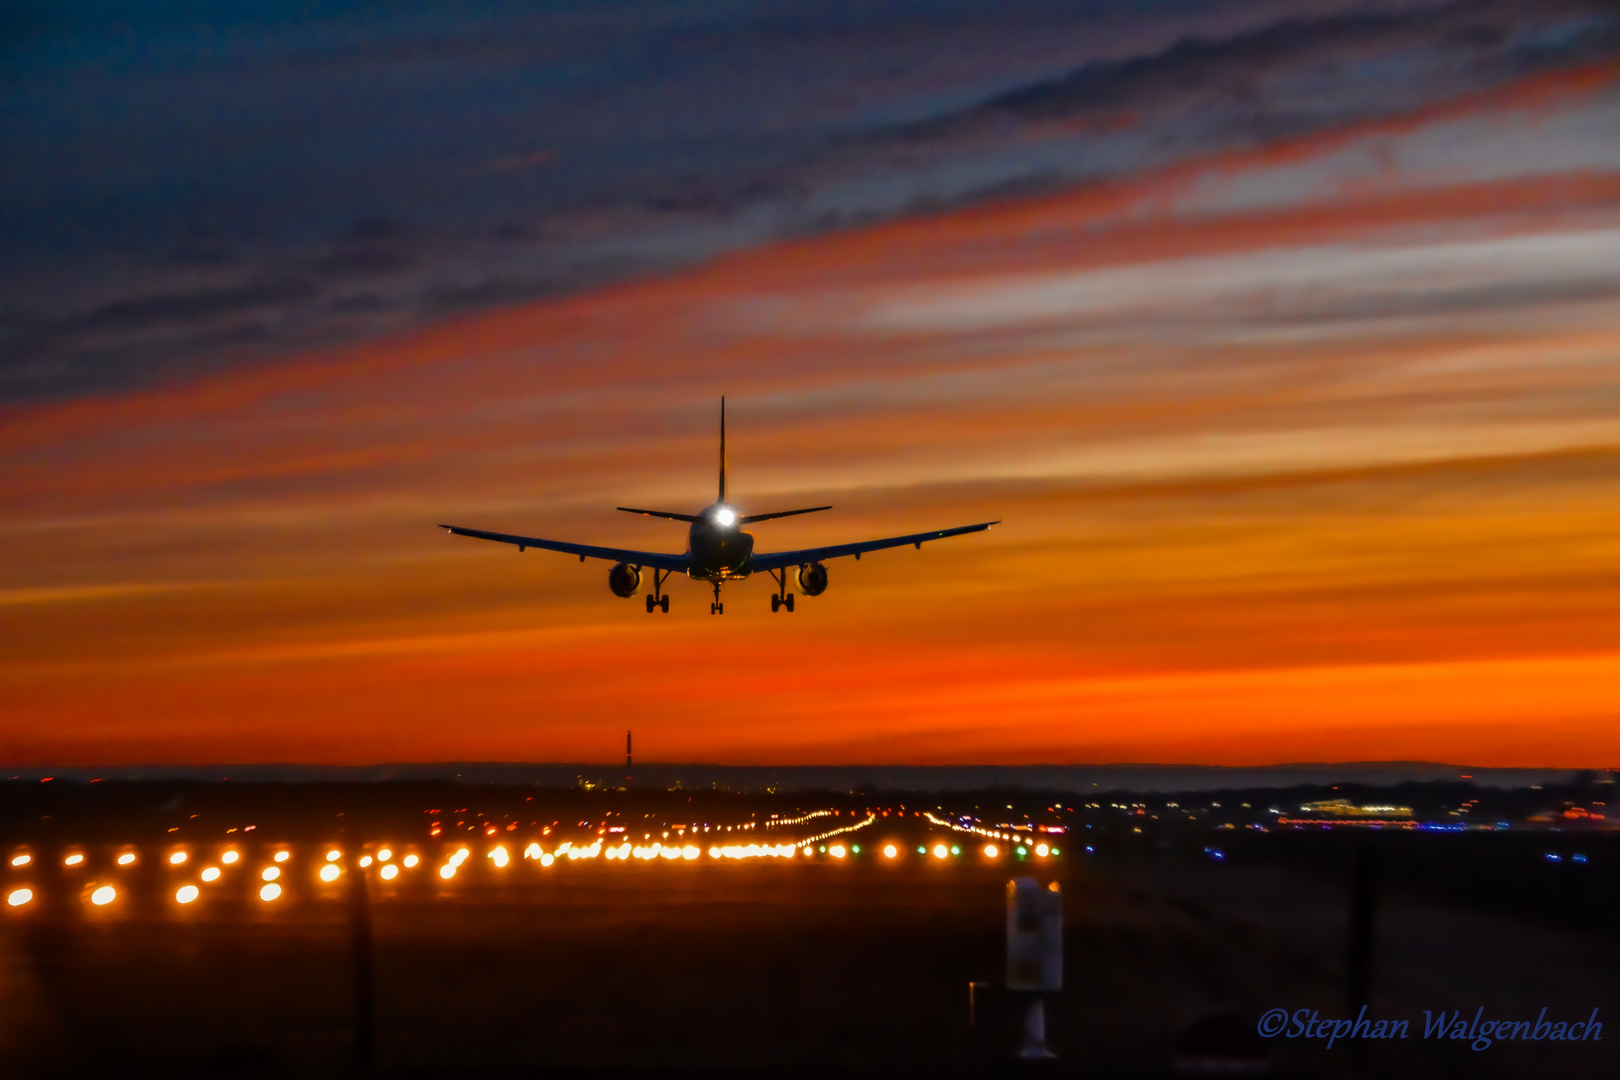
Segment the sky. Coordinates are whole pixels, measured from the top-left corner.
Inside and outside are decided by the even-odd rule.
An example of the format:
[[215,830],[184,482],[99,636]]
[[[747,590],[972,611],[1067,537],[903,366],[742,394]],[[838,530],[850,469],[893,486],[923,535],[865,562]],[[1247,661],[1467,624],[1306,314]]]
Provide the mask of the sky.
[[[0,156],[26,165],[0,175],[0,762],[26,766],[210,762],[611,761],[631,727],[642,760],[771,764],[1446,761],[1483,766],[1610,767],[1620,759],[1620,484],[1620,16],[1603,4],[960,3],[520,5],[86,4],[28,6],[4,28]],[[709,616],[707,586],[675,580],[667,617],[609,593],[605,564],[448,536],[437,522],[641,549],[680,551],[680,526],[614,512],[622,504],[691,512],[712,501],[719,397],[727,395],[732,499],[746,514],[831,502],[834,511],[755,526],[761,551],[999,520],[992,532],[831,563],[829,591],[772,615],[767,580],[726,586],[726,615]]]

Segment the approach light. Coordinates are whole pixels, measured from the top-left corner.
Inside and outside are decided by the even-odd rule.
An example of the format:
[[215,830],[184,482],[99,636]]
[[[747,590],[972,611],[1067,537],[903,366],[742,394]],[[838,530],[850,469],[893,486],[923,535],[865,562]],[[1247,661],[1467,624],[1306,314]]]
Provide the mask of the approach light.
[[7,896],[7,905],[13,907],[19,907],[25,905],[31,901],[34,896],[30,888],[19,888],[10,892]]
[[278,899],[281,895],[282,891],[280,886],[272,882],[263,886],[259,892],[259,896],[262,901],[269,902]]
[[81,864],[84,860],[84,855],[76,853],[66,857],[64,861],[66,866],[75,866]]
[[274,866],[270,866],[263,869],[261,876],[264,881],[275,881],[280,875],[280,869]]
[[220,869],[216,867],[207,867],[201,871],[200,877],[205,882],[211,882],[217,880],[221,875]]
[[457,869],[457,864],[453,863],[447,863],[440,868],[439,873],[442,879],[449,880],[455,876]]
[[221,861],[227,864],[233,864],[240,858],[239,853],[233,850],[228,850],[221,855]]
[[340,868],[334,863],[326,863],[321,869],[318,875],[322,881],[330,883],[336,880],[340,875]]
[[989,844],[984,847],[984,855],[989,858],[996,858],[999,854],[999,850],[997,846],[993,844]]
[[898,851],[895,845],[889,844],[883,849],[886,857],[891,859],[897,857]]
[[277,863],[281,863],[287,861],[290,857],[290,852],[286,850],[280,850],[275,853],[272,860]]
[[370,855],[363,855],[358,861],[359,866],[363,868],[371,866],[374,860]]
[[136,854],[127,852],[120,855],[116,860],[117,865],[124,866],[133,864],[136,860]]
[[334,862],[340,859],[342,854],[340,850],[336,849],[331,849],[326,854],[326,858],[328,862]]
[[10,860],[11,867],[21,867],[31,863],[31,855],[27,854],[18,854]]
[[717,523],[728,528],[736,522],[736,516],[735,511],[728,507],[722,507],[717,512],[715,516]]
[[378,851],[377,856],[378,861],[383,862],[388,862],[392,857],[392,853],[391,849],[384,847]]
[[170,865],[182,865],[187,859],[187,853],[184,851],[174,851],[169,858]]
[[177,890],[175,897],[176,901],[181,904],[188,904],[196,900],[201,893],[197,886],[188,884]]
[[415,853],[405,855],[402,863],[408,868],[413,868],[420,862],[419,858]]
[[398,875],[399,869],[397,865],[392,863],[388,863],[381,868],[380,875],[385,880],[391,880]]
[[116,891],[111,885],[99,887],[90,894],[91,903],[98,906],[104,906],[112,902],[116,897]]

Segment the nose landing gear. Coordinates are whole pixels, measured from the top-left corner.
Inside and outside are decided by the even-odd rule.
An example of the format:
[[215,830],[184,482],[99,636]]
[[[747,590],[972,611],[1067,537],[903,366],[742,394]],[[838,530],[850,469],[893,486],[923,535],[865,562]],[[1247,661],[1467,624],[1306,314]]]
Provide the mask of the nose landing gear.
[[784,608],[791,614],[794,610],[794,594],[786,592],[787,569],[769,571],[777,584],[777,592],[771,597],[771,609],[774,614]]
[[723,603],[720,602],[720,583],[717,581],[713,583],[714,600],[711,604],[711,615],[723,614]]
[[651,614],[656,609],[668,614],[669,609],[669,597],[662,593],[661,587],[662,583],[673,571],[662,571],[655,568],[653,576],[654,591],[646,596],[646,613]]

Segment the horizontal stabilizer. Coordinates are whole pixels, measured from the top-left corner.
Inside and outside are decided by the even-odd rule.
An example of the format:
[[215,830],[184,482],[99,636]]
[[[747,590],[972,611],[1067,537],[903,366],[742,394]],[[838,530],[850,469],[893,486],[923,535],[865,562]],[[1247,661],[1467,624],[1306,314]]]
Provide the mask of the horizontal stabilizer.
[[832,509],[830,505],[808,508],[744,516],[740,520],[740,524],[746,525],[762,521]]
[[668,519],[691,523],[697,521],[698,517],[694,515],[633,508],[617,507],[621,511],[642,515]]

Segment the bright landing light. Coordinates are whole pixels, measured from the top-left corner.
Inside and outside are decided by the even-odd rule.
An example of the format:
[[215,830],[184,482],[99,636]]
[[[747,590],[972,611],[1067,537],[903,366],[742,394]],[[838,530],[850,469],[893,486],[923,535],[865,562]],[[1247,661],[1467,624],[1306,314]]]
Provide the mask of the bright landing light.
[[723,507],[715,514],[715,519],[720,525],[728,527],[734,524],[736,520],[736,515],[734,511],[728,507]]
[[221,861],[227,864],[233,864],[239,859],[239,853],[233,850],[228,850],[222,854]]
[[184,863],[187,859],[187,853],[183,851],[177,851],[171,854],[168,861],[172,865],[179,865]]

